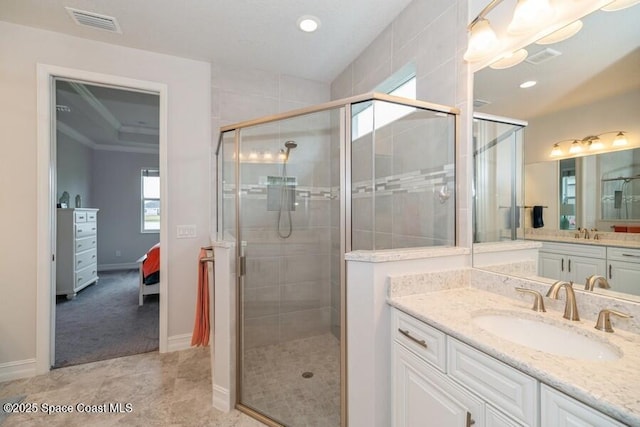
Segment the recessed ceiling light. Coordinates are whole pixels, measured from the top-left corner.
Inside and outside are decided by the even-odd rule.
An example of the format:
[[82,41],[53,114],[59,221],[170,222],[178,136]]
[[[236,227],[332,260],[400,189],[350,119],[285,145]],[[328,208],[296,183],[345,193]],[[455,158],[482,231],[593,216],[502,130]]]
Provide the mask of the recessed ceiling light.
[[305,32],[313,32],[318,29],[320,25],[320,21],[317,17],[310,15],[304,15],[298,19],[297,24],[299,29]]
[[538,83],[535,81],[530,80],[532,81],[527,81],[520,84],[520,88],[529,88],[534,86]]

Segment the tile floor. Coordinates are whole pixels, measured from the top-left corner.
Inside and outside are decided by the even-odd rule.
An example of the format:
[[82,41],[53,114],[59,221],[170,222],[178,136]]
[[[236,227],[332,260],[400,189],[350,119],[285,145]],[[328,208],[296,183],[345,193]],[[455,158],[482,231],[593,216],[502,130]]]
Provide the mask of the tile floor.
[[[277,344],[251,348],[245,352],[245,374],[250,380],[243,385],[243,401],[249,406],[259,410],[267,408],[266,414],[279,421],[292,426],[335,427],[340,426],[340,359],[339,342],[330,332],[322,335]],[[304,372],[312,372],[313,376],[309,378],[301,377]]]
[[[173,426],[259,427],[263,424],[235,410],[227,414],[214,409],[211,404],[210,349],[206,347],[163,354],[155,352],[91,363],[53,370],[46,374],[31,378],[0,383],[0,400],[16,396],[26,396],[22,403],[31,403],[40,408],[44,405],[71,405],[74,409],[73,413],[44,414],[40,411],[34,414],[11,414],[0,424],[4,427],[25,426],[69,427],[78,426]],[[131,413],[81,413],[76,410],[76,404],[100,405],[106,403],[131,403]]]

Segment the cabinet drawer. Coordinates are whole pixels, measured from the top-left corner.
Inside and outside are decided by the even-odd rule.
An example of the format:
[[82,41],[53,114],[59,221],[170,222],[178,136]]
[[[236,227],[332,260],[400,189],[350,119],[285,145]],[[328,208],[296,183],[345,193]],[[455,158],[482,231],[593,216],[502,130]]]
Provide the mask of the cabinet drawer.
[[97,234],[97,223],[93,222],[92,223],[86,222],[88,223],[75,224],[75,237],[80,238],[92,236]]
[[542,247],[539,251],[558,253],[571,256],[580,256],[594,258],[606,258],[606,246],[601,246],[589,244],[578,244],[556,243],[543,242]]
[[91,237],[80,239],[75,240],[75,251],[76,253],[95,248],[97,247],[97,239],[94,235],[93,237]]
[[417,319],[400,311],[394,309],[392,321],[392,335],[394,340],[415,352],[419,356],[445,373],[446,367],[446,347],[445,334],[437,330]]
[[626,262],[631,262],[640,263],[640,249],[625,248],[613,247],[607,247],[607,260],[614,260]]
[[448,371],[449,375],[459,381],[467,387],[481,395],[489,402],[500,408],[506,413],[527,425],[537,425],[538,412],[537,397],[537,381],[533,378],[458,341],[450,337],[447,341],[448,345]]
[[88,266],[97,262],[97,251],[96,248],[76,254],[75,261],[76,262],[75,267],[76,270],[80,270],[85,268]]
[[74,220],[76,223],[85,222],[87,221],[87,212],[83,211],[75,211],[74,214]]
[[97,220],[97,212],[86,212],[87,222],[96,222]]
[[541,396],[541,426],[564,426],[569,425],[574,426],[621,427],[625,425],[601,413],[596,411],[572,398],[561,393],[543,384],[542,383],[540,392]]
[[94,281],[97,277],[97,264],[93,264],[88,266],[81,270],[75,272],[74,277],[75,288],[76,288],[90,282]]

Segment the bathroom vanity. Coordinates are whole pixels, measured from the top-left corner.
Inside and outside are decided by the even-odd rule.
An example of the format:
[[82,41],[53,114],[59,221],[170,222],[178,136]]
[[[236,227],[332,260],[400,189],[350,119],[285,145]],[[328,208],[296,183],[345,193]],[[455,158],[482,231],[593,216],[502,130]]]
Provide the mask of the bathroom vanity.
[[[562,313],[548,308],[546,313],[533,312],[529,301],[514,299],[471,287],[389,297],[389,304],[393,306],[391,326],[393,411],[393,426],[542,426],[547,427],[571,425],[615,426],[640,425],[640,381],[636,380],[640,363],[640,336],[616,329],[614,333],[606,333],[595,330],[593,320],[570,321],[562,318]],[[505,323],[530,322],[526,325],[542,325],[540,332],[528,326],[516,329],[514,338],[506,338],[478,320],[484,318],[505,318]],[[567,339],[560,335],[557,352],[553,344],[544,350],[546,338],[553,339],[556,331],[569,334]],[[568,341],[573,338],[584,339],[586,347],[581,348]],[[495,324],[499,330],[505,325]]]

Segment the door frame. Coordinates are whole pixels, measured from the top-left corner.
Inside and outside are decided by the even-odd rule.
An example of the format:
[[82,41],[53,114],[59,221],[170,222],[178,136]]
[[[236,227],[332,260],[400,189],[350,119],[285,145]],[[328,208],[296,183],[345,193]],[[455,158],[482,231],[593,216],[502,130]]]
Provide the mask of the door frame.
[[[43,374],[50,370],[55,358],[55,264],[52,257],[55,253],[56,175],[56,161],[55,108],[53,104],[55,91],[54,77],[76,80],[94,84],[120,87],[127,89],[158,93],[159,97],[159,154],[161,210],[162,214],[160,222],[160,241],[162,253],[168,254],[168,234],[169,214],[167,193],[168,189],[167,127],[168,117],[168,88],[166,84],[39,63],[37,63],[37,159],[36,174],[37,196],[36,223],[37,227],[36,276],[36,374]],[[160,258],[160,268],[163,272],[160,281],[159,330],[159,350],[162,354],[167,351],[168,335],[168,267],[167,256]]]

